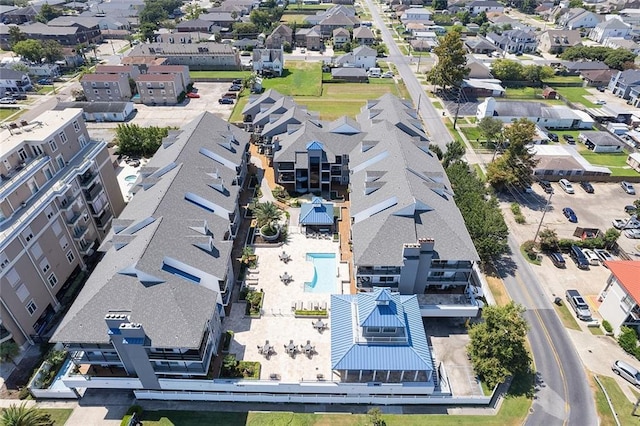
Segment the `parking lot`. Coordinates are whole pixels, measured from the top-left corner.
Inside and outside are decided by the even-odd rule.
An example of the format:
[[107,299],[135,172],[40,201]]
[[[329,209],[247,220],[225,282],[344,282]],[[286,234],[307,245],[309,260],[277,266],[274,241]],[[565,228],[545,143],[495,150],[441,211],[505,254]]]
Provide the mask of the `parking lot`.
[[[595,191],[592,195],[587,193],[578,185],[574,184],[575,194],[567,194],[560,187],[558,183],[552,182],[554,193],[551,198],[548,210],[544,218],[541,230],[546,228],[555,230],[559,239],[577,239],[573,235],[577,227],[598,228],[603,232],[612,227],[612,220],[618,218],[629,218],[628,214],[624,212],[624,206],[633,203],[637,196],[627,195],[617,183],[593,183]],[[550,297],[555,294],[562,296],[567,288],[576,288],[588,299],[593,311],[597,313],[597,296],[603,288],[609,276],[609,271],[602,265],[590,266],[589,270],[579,270],[569,256],[565,254],[566,269],[557,269],[547,256],[543,256],[541,265],[533,267]],[[508,203],[503,203],[504,214],[510,229],[520,244],[527,240],[533,239],[543,214],[545,204],[550,197],[542,191],[541,187],[535,184],[533,194],[522,194],[519,198],[522,212],[526,219],[526,224],[515,224]],[[640,252],[637,247],[640,240],[632,240],[621,235],[618,241],[621,247],[629,254],[635,254]],[[563,207],[571,207],[575,212],[578,219],[578,223],[571,223],[562,213]]]

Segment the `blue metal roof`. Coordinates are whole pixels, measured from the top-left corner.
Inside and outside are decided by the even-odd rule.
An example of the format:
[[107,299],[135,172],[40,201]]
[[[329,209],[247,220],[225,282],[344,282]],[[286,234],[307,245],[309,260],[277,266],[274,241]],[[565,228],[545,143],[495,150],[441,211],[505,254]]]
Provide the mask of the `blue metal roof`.
[[307,144],[306,149],[309,150],[324,150],[323,144],[318,141],[314,140]]
[[302,204],[300,210],[299,223],[303,225],[334,225],[333,207],[333,203],[317,203],[314,198],[314,202]]
[[356,295],[331,295],[331,318],[332,322],[331,343],[331,359],[332,369],[339,370],[389,370],[393,371],[410,370],[428,371],[433,369],[433,363],[424,328],[421,314],[416,295],[406,296],[395,294],[390,296],[397,300],[402,308],[408,338],[407,342],[383,344],[368,344],[364,342],[357,342],[354,333],[358,332],[358,325],[353,323],[359,319],[352,316],[352,304],[365,305],[375,304],[375,300],[379,292],[370,293],[360,293]]
[[359,299],[357,307],[359,325],[363,327],[398,327],[405,328],[404,314],[404,310],[398,294],[392,295],[389,289],[376,288],[369,297]]

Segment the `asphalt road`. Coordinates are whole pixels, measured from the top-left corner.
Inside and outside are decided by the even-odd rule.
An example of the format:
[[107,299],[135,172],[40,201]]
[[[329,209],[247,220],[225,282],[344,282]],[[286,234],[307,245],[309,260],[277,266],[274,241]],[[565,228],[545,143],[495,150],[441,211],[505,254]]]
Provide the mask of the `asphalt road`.
[[448,130],[443,123],[441,115],[437,112],[424,92],[420,83],[411,69],[406,57],[402,53],[395,42],[390,31],[383,22],[376,4],[371,0],[365,0],[370,12],[372,16],[372,20],[381,31],[381,36],[389,51],[388,61],[396,65],[398,73],[403,80],[410,94],[414,104],[418,106],[418,110],[432,143],[439,145],[445,151],[447,143],[453,140]]
[[[529,337],[537,374],[536,391],[531,413],[526,420],[527,425],[577,425],[586,426],[599,424],[594,402],[594,397],[588,384],[584,368],[568,334],[559,319],[554,309],[529,265],[520,255],[515,255],[499,266],[498,270],[512,299],[526,307],[525,317],[530,326]],[[520,253],[520,248],[511,236],[508,242],[513,253]]]

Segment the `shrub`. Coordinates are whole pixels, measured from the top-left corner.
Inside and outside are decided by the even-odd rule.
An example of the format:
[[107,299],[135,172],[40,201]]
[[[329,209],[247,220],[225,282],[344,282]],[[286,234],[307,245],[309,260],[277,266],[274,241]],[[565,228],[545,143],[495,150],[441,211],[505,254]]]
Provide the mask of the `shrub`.
[[637,345],[638,339],[636,331],[632,328],[623,326],[618,337],[618,342],[622,349],[631,354],[636,355],[638,347]]
[[533,260],[537,259],[537,254],[535,250],[536,244],[532,240],[528,240],[522,244],[522,248],[523,250],[531,260]]
[[512,213],[517,216],[522,214],[520,206],[517,203],[513,202],[510,206]]
[[526,223],[526,219],[525,219],[524,215],[520,214],[518,214],[514,216],[516,223],[520,224],[524,224]]
[[229,350],[230,345],[234,335],[234,332],[230,330],[227,330],[223,336],[223,340],[222,349],[225,352]]
[[602,325],[605,330],[607,333],[611,333],[613,330],[612,326],[611,325],[607,320],[603,320]]

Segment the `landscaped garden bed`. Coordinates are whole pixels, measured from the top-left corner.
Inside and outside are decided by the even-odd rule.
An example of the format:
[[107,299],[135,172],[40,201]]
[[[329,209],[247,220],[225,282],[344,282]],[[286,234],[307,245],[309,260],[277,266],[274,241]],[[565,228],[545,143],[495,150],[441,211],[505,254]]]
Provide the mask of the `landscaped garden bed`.
[[238,361],[235,354],[229,354],[224,357],[220,374],[220,378],[237,378],[252,379],[256,380],[260,378],[261,365],[260,362],[246,361]]
[[240,300],[246,300],[246,306],[245,315],[254,318],[258,318],[261,316],[261,312],[263,303],[264,293],[261,291],[257,291],[252,289],[244,288],[240,293]]
[[295,317],[312,318],[327,318],[328,316],[328,311],[326,310],[295,310],[294,315]]

